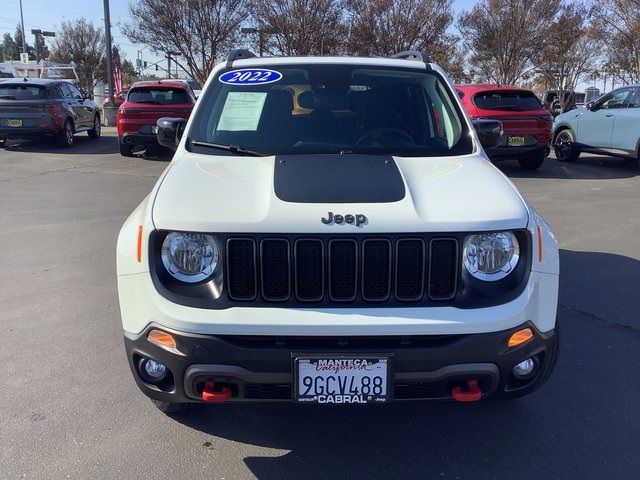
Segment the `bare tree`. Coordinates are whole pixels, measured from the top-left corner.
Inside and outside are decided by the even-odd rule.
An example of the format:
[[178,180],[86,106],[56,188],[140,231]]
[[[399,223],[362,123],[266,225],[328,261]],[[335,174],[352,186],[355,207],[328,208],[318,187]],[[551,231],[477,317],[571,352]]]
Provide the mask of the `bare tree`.
[[559,107],[561,113],[565,111],[570,99],[568,92],[574,91],[578,83],[593,74],[595,65],[598,65],[603,47],[602,38],[599,34],[601,30],[595,26],[591,8],[582,1],[562,5],[560,12],[548,30],[548,40],[544,46],[534,53],[533,62],[538,72],[554,90],[558,91]]
[[254,25],[261,33],[263,44],[264,52],[288,55],[317,55],[336,54],[341,52],[345,29],[342,19],[343,11],[339,0],[250,0],[249,6]]
[[515,84],[524,80],[532,74],[533,64],[531,60],[534,54],[546,45],[549,28],[560,9],[561,0],[481,0],[469,11],[463,11],[458,18],[458,26],[465,44],[471,52],[470,62],[476,67],[476,74],[480,79],[501,84]]
[[56,34],[56,39],[53,45],[50,57],[54,62],[65,63],[74,62],[76,70],[80,79],[80,87],[86,91],[92,91],[98,82],[105,79],[106,73],[102,66],[106,51],[103,30],[84,18],[62,23]]
[[615,77],[625,83],[640,83],[640,0],[610,0],[604,4],[602,28],[604,33],[607,37],[607,50],[610,64]]
[[346,49],[348,53],[366,56],[388,56],[405,50],[415,50],[427,52],[432,59],[438,63],[457,81],[466,79],[464,54],[460,48],[459,37],[447,33],[447,29],[453,24],[452,0],[344,0],[349,30]]
[[131,41],[149,46],[155,51],[165,52],[178,51],[184,59],[186,66],[181,62],[177,63],[197,81],[204,82],[215,65],[235,44],[238,39],[240,24],[246,20],[247,14],[246,6],[244,0],[141,0],[129,7],[133,20],[122,27],[123,31]]

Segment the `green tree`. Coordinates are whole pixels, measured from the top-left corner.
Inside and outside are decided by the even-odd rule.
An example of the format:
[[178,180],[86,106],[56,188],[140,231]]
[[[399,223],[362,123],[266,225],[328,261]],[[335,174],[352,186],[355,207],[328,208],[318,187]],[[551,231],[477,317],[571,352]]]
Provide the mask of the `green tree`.
[[122,79],[123,86],[128,87],[138,80],[138,75],[133,64],[129,59],[123,60],[121,65]]
[[[13,39],[18,49],[17,57],[11,60],[20,60],[20,54],[23,50],[22,29],[18,23]],[[29,56],[29,59],[35,59],[35,48],[25,41],[26,45],[26,51]]]
[[4,33],[3,40],[0,49],[1,57],[3,61],[19,60],[20,49],[14,40],[9,33]]

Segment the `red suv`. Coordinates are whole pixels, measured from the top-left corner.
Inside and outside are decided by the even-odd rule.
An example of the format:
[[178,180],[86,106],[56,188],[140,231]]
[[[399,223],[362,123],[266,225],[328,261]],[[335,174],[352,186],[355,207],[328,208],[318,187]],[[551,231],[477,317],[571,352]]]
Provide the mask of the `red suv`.
[[129,91],[125,100],[120,107],[117,114],[117,130],[119,139],[120,153],[124,156],[132,156],[134,148],[146,148],[158,145],[156,134],[157,128],[156,124],[157,120],[163,117],[172,117],[188,119],[195,104],[196,99],[190,87],[182,81],[141,81],[133,84]]
[[553,117],[544,109],[542,104],[535,94],[529,90],[520,87],[485,84],[464,84],[455,86],[464,108],[471,119],[492,119],[499,120],[503,123],[504,133],[498,146],[486,150],[487,154],[492,161],[511,159],[517,159],[523,169],[534,170],[539,168],[550,151]]

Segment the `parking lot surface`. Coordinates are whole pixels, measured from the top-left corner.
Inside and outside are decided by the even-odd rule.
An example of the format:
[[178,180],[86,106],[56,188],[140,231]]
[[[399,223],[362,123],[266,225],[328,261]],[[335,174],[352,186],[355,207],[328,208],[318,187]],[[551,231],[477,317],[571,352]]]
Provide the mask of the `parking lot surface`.
[[12,143],[0,153],[0,327],[0,478],[80,478],[335,479],[339,478],[564,479],[637,478],[640,467],[640,301],[640,168],[637,162],[587,155],[575,164],[562,164],[551,158],[535,173],[523,172],[515,162],[500,166],[555,229],[561,250],[560,322],[562,339],[559,363],[549,382],[537,392],[519,401],[471,404],[435,403],[408,403],[379,407],[309,407],[286,405],[247,405],[205,406],[171,417],[163,415],[140,393],[131,376],[124,353],[115,280],[115,239],[125,218],[146,195],[168,162],[171,154],[151,152],[147,157],[121,158],[113,130],[96,141],[79,134],[76,146],[65,150],[48,143]]

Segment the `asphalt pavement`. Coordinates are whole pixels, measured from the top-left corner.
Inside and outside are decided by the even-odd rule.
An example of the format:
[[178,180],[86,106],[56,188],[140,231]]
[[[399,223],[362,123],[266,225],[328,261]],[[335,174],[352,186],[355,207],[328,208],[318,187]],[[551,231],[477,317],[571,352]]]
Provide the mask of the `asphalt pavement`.
[[561,249],[561,284],[559,313],[562,343],[556,372],[542,389],[520,401],[471,404],[437,403],[410,403],[365,407],[314,407],[283,404],[203,406],[170,418],[159,412],[135,386],[124,354],[115,278],[115,241],[124,219],[147,194],[171,157],[162,151],[135,158],[120,157],[114,132],[110,129],[97,141],[78,134],[76,146],[63,150],[51,143],[12,142],[0,155],[0,479],[28,478],[121,479],[343,479],[634,479],[640,476],[640,167],[637,162],[588,155],[575,164],[561,164],[550,157],[539,172],[522,172],[516,163],[500,166],[555,229]]

